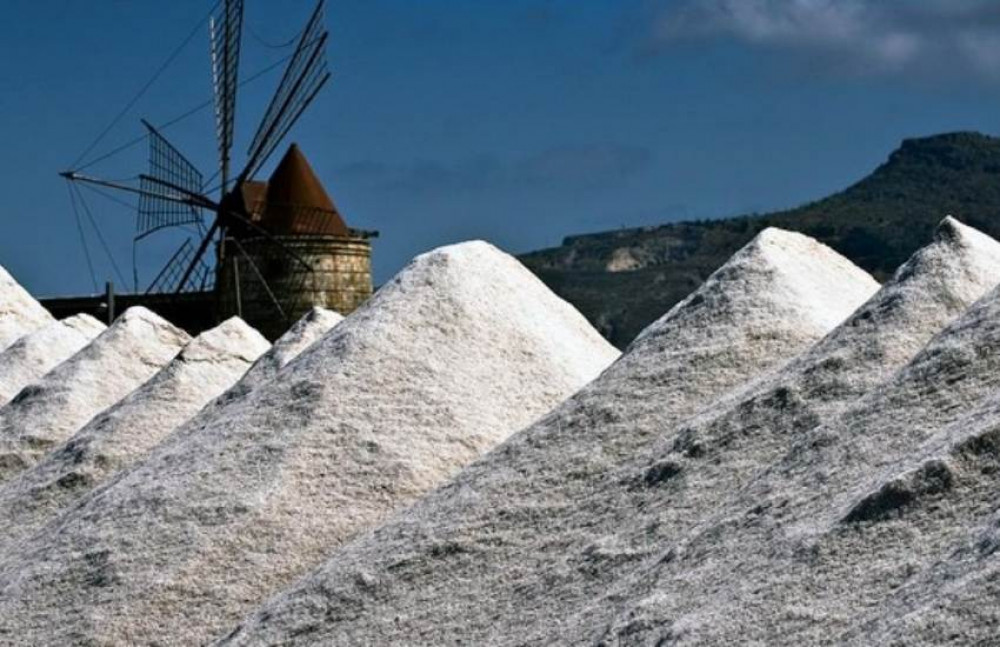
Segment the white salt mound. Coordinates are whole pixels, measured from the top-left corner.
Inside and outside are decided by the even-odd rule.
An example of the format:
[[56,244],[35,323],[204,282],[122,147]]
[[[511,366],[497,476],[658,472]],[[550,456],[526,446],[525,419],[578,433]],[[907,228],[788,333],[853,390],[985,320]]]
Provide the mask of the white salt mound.
[[247,392],[272,378],[286,365],[342,321],[344,317],[338,313],[315,305],[274,343],[273,347],[258,359],[240,381],[240,388]]
[[[904,533],[920,537],[928,526],[935,531],[930,541],[922,541],[920,548],[934,547],[920,568],[914,568],[903,550],[882,551],[880,569],[897,577],[890,593],[877,604],[858,605],[845,633],[838,637],[838,644],[863,645],[938,645],[942,644],[987,645],[996,642],[1000,611],[997,602],[1000,591],[1000,515],[995,504],[1000,470],[1000,392],[986,397],[976,408],[923,443],[910,456],[874,477],[857,491],[863,493],[852,502],[850,520],[858,525],[860,513],[869,518],[865,522],[879,528],[878,532]],[[875,536],[874,528],[866,527],[864,532]]]
[[464,465],[592,380],[619,354],[573,308],[555,296],[516,260],[481,241],[441,248],[417,258],[363,306],[269,380],[202,425],[190,422],[176,431],[144,461],[86,497],[9,554],[0,570],[0,636],[23,642],[140,642],[202,643],[234,623],[256,603],[315,566],[325,553],[457,472]]
[[279,371],[343,320],[343,316],[335,312],[315,305],[311,310],[304,315],[263,354],[235,384],[202,409],[186,426],[187,431],[198,429],[209,424],[216,418],[224,415],[229,408],[234,406],[256,388],[272,379]]
[[48,454],[39,462],[0,487],[0,517],[8,521],[0,531],[0,554],[5,554],[14,543],[30,535],[47,520],[76,501],[117,471],[143,459],[168,433],[198,412],[206,404],[236,382],[270,345],[259,333],[240,319],[234,317],[195,338],[166,366],[151,379],[119,402],[100,413],[68,440]]
[[4,349],[19,338],[38,329],[54,320],[50,313],[35,300],[30,295],[4,268],[0,267],[0,350]]
[[956,543],[995,511],[998,466],[997,430],[1000,410],[994,400],[1000,384],[1000,290],[994,289],[933,339],[908,365],[837,417],[796,439],[786,454],[758,478],[728,499],[716,501],[716,516],[670,548],[672,557],[636,570],[636,579],[608,631],[608,640],[625,637],[645,643],[673,635],[678,644],[722,644],[735,641],[774,645],[824,645],[879,614],[900,588],[948,558]]
[[105,325],[87,314],[80,314],[58,321],[54,321],[20,338],[0,353],[0,405],[5,404],[25,386],[37,380],[50,370],[80,350],[106,329]]
[[[716,404],[682,425],[677,434],[665,434],[646,459],[639,461],[618,478],[625,482],[643,482],[669,468],[672,477],[662,486],[642,489],[642,494],[632,496],[633,513],[621,502],[617,506],[631,521],[612,533],[617,544],[631,546],[633,557],[644,553],[652,562],[662,557],[665,546],[672,546],[697,524],[716,511],[723,500],[788,451],[790,443],[837,414],[903,366],[935,334],[1000,281],[1000,243],[947,217],[939,226],[932,243],[915,253],[879,292],[831,334],[778,373],[752,384],[734,399]],[[604,634],[614,600],[637,596],[627,579],[614,585],[606,581],[607,595],[595,595],[574,614],[562,607],[567,629],[557,642],[583,641]],[[631,562],[625,569],[603,569],[610,579],[646,569]],[[655,520],[661,529],[651,533],[643,527]],[[661,511],[666,496],[670,507]],[[656,509],[655,517],[642,511]]]
[[[849,645],[990,645],[996,642],[1000,613],[998,582],[1000,575],[1000,511],[985,517],[964,536],[942,553],[942,558],[930,568],[904,583],[876,609],[853,619],[856,624],[837,640],[838,644]],[[996,437],[996,427],[990,434]]]
[[341,641],[346,644],[479,644],[520,643],[540,625],[558,624],[562,610],[601,592],[605,569],[623,568],[640,556],[631,547],[601,540],[631,523],[630,515],[638,514],[647,533],[662,532],[651,517],[664,512],[664,503],[646,512],[633,506],[632,494],[645,487],[669,489],[670,467],[654,472],[650,483],[618,480],[619,469],[685,418],[751,377],[782,364],[818,340],[878,289],[876,282],[834,252],[804,236],[768,229],[711,276],[704,286],[647,329],[614,366],[561,407],[462,472],[455,479],[366,536],[334,553],[323,568],[262,608],[231,639],[236,643]]
[[150,378],[173,358],[190,339],[188,335],[145,308],[133,306],[90,344],[32,384],[22,389],[14,399],[0,409],[0,481],[5,481],[38,461],[44,454],[65,440],[97,413],[121,399]]

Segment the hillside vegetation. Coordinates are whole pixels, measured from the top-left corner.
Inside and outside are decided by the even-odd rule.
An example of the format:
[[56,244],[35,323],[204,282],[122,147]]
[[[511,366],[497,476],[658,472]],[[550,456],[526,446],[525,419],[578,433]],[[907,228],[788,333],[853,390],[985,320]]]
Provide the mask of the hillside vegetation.
[[994,237],[1000,237],[1000,139],[976,133],[960,132],[906,140],[873,173],[842,192],[791,210],[716,220],[680,223],[567,237],[561,246],[521,255],[521,260],[558,294],[572,303],[614,343],[623,348],[646,326],[695,289],[732,254],[765,227],[774,226],[802,232],[833,247],[882,281],[929,239],[935,226],[948,214]]

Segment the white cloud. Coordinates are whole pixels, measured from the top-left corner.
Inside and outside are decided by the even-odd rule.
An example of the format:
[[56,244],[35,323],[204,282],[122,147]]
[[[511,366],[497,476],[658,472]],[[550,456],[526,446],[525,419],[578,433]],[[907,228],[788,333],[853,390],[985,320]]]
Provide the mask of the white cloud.
[[740,42],[755,47],[798,52],[813,60],[818,59],[837,69],[866,74],[918,73],[961,74],[972,72],[978,75],[1000,78],[1000,2],[992,0],[654,0],[650,45],[658,49],[680,41],[723,39]]

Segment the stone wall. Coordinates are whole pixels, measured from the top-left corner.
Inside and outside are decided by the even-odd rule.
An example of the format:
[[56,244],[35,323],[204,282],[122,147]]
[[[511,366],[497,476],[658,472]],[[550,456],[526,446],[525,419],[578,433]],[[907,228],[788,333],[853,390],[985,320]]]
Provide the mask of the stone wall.
[[[312,306],[319,305],[336,311],[346,316],[372,295],[371,246],[367,237],[311,236],[282,236],[276,238],[312,268],[311,273],[298,261],[265,238],[242,239],[240,243],[250,260],[240,254],[233,241],[226,241],[226,261],[219,267],[216,285],[219,300],[218,311],[222,319],[237,314],[271,340],[277,338]],[[264,282],[259,279],[258,272],[266,281],[284,312],[284,317],[268,294]]]

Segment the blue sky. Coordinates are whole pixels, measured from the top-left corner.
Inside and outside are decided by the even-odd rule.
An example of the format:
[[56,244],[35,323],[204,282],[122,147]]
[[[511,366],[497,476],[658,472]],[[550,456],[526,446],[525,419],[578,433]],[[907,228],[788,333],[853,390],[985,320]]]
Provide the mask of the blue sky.
[[[333,79],[293,133],[352,227],[381,230],[373,251],[377,281],[386,280],[415,254],[441,244],[479,236],[515,253],[554,245],[566,234],[790,207],[841,189],[879,165],[902,138],[955,130],[1000,131],[1000,3],[972,0],[329,0],[327,11]],[[65,184],[56,174],[76,159],[209,10],[210,2],[9,0],[0,33],[0,179],[6,199],[0,211],[0,262],[36,294],[88,293],[94,289]],[[202,28],[158,82],[96,147],[88,160],[142,133],[140,116],[159,125],[210,97],[206,30]],[[311,2],[247,0],[242,77],[280,58],[311,9]],[[127,284],[132,284],[134,214],[126,207],[87,192],[88,206]],[[165,133],[210,176],[215,167],[211,113],[204,110]],[[243,87],[238,100],[237,164],[278,78],[275,72]],[[148,282],[179,240],[169,233],[137,248],[140,286]],[[142,172],[147,151],[138,145],[87,170],[116,179]],[[98,283],[117,276],[87,218],[82,221]]]

